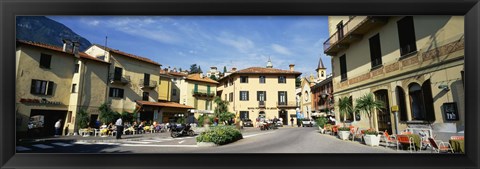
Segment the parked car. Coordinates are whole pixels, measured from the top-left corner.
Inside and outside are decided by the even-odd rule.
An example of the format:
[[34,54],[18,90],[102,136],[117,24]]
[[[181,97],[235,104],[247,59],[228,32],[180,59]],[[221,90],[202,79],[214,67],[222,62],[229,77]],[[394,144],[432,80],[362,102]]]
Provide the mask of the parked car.
[[316,122],[312,119],[302,119],[302,127],[311,127],[316,126]]
[[244,119],[243,122],[243,126],[246,127],[253,127],[253,122],[249,119]]

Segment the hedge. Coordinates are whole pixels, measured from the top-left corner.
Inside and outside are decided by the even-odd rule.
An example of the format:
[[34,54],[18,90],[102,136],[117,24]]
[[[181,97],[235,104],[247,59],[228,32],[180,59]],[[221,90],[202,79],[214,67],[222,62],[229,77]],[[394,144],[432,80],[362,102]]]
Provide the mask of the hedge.
[[212,142],[218,145],[222,145],[237,141],[238,140],[242,139],[243,137],[240,131],[234,127],[230,126],[219,126],[210,129],[201,133],[196,139],[197,142]]

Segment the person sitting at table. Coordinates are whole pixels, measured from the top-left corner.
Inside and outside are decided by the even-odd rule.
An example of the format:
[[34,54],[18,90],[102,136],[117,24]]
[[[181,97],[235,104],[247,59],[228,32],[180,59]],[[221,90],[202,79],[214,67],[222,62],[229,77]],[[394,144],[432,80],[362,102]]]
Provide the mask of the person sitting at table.
[[144,131],[145,123],[143,122],[141,122],[139,126],[138,124],[137,131],[138,129],[138,133],[144,133]]
[[114,130],[114,126],[113,123],[108,123],[110,124],[106,127],[107,129],[107,135],[111,134]]

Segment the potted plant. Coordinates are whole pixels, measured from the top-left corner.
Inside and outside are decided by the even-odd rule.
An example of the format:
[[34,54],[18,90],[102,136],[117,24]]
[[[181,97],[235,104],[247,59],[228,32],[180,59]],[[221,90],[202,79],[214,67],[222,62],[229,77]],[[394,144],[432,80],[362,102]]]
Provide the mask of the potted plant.
[[373,146],[379,146],[380,141],[380,137],[378,132],[373,129],[368,129],[370,130],[365,130],[364,133],[364,140],[366,145]]
[[349,98],[345,96],[345,97],[340,98],[338,102],[339,110],[340,115],[343,116],[343,126],[345,126],[346,116],[353,113],[353,108]]
[[317,119],[316,122],[317,125],[319,129],[319,132],[323,134],[325,131],[325,127],[324,129],[326,122],[327,124],[327,120],[328,121],[326,117],[321,117]]
[[341,140],[347,140],[350,134],[350,128],[348,127],[339,127],[338,130],[338,135]]

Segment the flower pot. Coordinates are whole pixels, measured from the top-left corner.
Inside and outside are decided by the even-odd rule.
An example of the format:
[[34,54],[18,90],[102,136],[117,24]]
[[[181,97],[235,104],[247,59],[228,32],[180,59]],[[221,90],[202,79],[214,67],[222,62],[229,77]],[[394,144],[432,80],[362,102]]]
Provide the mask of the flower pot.
[[338,135],[341,140],[347,140],[350,134],[350,131],[338,131]]
[[380,140],[380,135],[374,136],[376,135],[365,135],[364,138],[365,144],[371,146],[379,146]]
[[319,129],[319,133],[324,134],[325,129],[320,127],[318,127]]

